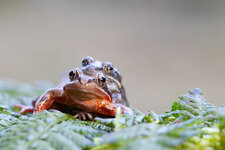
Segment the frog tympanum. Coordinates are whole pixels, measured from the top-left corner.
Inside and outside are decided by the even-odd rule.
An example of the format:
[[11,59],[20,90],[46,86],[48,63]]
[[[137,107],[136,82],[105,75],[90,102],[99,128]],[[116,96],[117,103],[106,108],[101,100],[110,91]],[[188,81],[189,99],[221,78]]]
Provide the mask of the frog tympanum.
[[83,59],[81,68],[75,68],[70,71],[69,74],[70,81],[65,83],[61,84],[55,88],[49,89],[40,96],[33,100],[33,106],[15,105],[15,106],[23,109],[19,112],[22,114],[26,112],[33,112],[33,114],[38,114],[44,110],[53,109],[72,114],[77,118],[84,120],[88,119],[92,120],[94,115],[113,117],[115,116],[117,108],[120,107],[121,109],[121,113],[124,114],[132,115],[132,109],[128,108],[128,104],[123,86],[121,83],[121,78],[120,74],[116,68],[114,68],[112,64],[108,62],[95,61],[92,57],[89,56]]

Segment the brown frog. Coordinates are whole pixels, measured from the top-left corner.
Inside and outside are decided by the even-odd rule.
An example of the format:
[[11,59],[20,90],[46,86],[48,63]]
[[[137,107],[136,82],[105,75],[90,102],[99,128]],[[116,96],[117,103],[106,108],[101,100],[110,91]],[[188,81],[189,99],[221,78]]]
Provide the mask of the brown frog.
[[116,113],[117,108],[120,107],[121,109],[121,113],[124,114],[132,115],[132,110],[125,106],[128,106],[127,99],[126,101],[125,91],[121,83],[121,78],[120,74],[117,69],[113,67],[111,63],[105,62],[96,61],[91,57],[86,57],[82,62],[82,68],[76,68],[69,72],[70,81],[62,84],[55,88],[49,89],[40,96],[33,101],[33,107],[29,107],[21,105],[17,105],[15,106],[23,109],[19,112],[22,114],[26,112],[33,112],[33,114],[37,114],[41,112],[46,109],[54,109],[59,110],[63,112],[70,113],[75,112],[75,117],[85,121],[87,116],[89,120],[93,120],[93,114],[114,117]]
[[[95,76],[95,75],[101,73],[105,75],[106,81],[107,88],[108,88],[111,94],[113,104],[114,103],[118,103],[122,104],[126,106],[129,106],[128,102],[126,98],[125,90],[121,82],[122,82],[122,78],[118,70],[109,62],[103,62],[95,60],[91,57],[89,56],[85,58],[84,58],[82,62],[82,66],[81,69],[83,73],[88,75]],[[72,80],[74,79],[72,78],[71,78]]]

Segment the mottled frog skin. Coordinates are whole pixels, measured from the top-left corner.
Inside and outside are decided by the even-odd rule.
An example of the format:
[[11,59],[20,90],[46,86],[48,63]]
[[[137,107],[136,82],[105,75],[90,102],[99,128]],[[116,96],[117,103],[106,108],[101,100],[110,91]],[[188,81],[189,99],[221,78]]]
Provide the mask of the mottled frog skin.
[[72,114],[77,118],[84,120],[88,119],[92,120],[94,115],[106,116],[113,117],[116,115],[116,111],[119,106],[121,109],[121,113],[131,115],[133,114],[132,110],[128,107],[128,103],[126,98],[125,91],[121,82],[121,78],[120,74],[116,68],[114,68],[112,64],[108,62],[95,61],[92,57],[89,56],[83,59],[81,68],[75,68],[70,71],[69,74],[70,81],[61,84],[55,88],[49,89],[40,96],[33,100],[33,105],[32,107],[20,105],[15,105],[15,106],[23,109],[19,112],[22,114],[26,112],[33,112],[33,114],[38,114],[44,110],[53,109]]

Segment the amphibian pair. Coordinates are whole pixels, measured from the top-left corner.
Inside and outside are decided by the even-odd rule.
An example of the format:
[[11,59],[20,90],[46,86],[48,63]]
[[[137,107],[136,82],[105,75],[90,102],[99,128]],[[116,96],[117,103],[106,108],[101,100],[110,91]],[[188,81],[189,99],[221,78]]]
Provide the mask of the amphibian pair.
[[19,112],[22,114],[26,112],[33,112],[33,114],[37,114],[43,111],[43,110],[54,109],[71,114],[72,114],[77,118],[84,120],[92,120],[95,115],[100,115],[104,116],[113,117],[116,115],[116,111],[118,107],[121,107],[121,113],[124,114],[132,115],[132,110],[128,107],[128,103],[126,97],[124,88],[121,82],[121,76],[117,69],[109,62],[103,62],[95,60],[89,56],[83,59],[81,68],[76,68],[72,69],[69,73],[69,77],[70,81],[65,83],[61,84],[55,88],[49,89],[42,94],[42,95],[38,97],[32,102],[33,106],[31,107],[20,105],[15,105],[15,106],[23,109]]

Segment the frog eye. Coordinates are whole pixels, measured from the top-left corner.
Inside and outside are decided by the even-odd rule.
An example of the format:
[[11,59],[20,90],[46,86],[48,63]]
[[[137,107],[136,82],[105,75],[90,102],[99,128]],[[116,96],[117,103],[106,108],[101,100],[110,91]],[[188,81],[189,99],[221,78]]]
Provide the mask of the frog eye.
[[74,72],[72,71],[70,71],[69,76],[73,76],[74,74]]
[[109,66],[108,69],[109,71],[113,71],[113,67]]
[[100,73],[97,77],[97,80],[98,84],[103,85],[104,85],[105,81],[106,83],[106,78],[101,74]]
[[106,82],[106,78],[105,77],[101,77],[100,80],[103,84],[104,83]]
[[74,71],[70,71],[69,74],[70,81],[71,79],[72,81],[75,75],[75,72]]
[[113,73],[114,69],[111,63],[107,62],[104,64],[104,71],[108,73],[109,74]]
[[77,68],[73,69],[73,70],[69,72],[69,76],[70,80],[71,81],[75,79],[79,76],[80,73],[81,75],[82,71],[78,68]]
[[94,61],[94,59],[92,57],[89,56],[85,57],[82,61],[82,66],[87,66],[89,63]]

